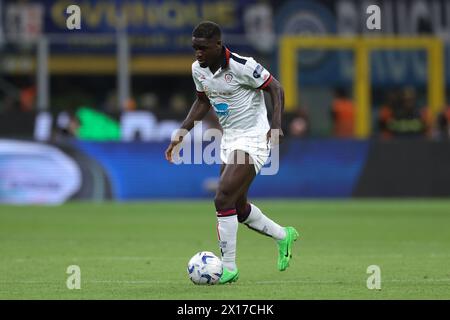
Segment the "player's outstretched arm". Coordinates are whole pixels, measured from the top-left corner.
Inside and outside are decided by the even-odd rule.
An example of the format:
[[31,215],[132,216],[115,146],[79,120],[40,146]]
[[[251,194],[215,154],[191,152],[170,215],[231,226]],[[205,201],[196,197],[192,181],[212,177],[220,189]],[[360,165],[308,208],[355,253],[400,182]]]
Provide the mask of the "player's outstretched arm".
[[193,127],[195,121],[199,121],[203,119],[208,112],[210,107],[210,103],[207,97],[203,94],[199,94],[197,98],[193,104],[186,118],[183,122],[176,135],[175,136],[175,140],[171,141],[171,142],[165,152],[165,156],[167,161],[172,162],[172,154],[173,150],[178,144],[182,142],[184,137]]
[[281,143],[284,136],[281,125],[282,114],[284,110],[284,91],[280,83],[277,79],[273,78],[273,80],[262,90],[269,92],[272,100],[273,109],[273,113],[271,125],[271,129],[267,134],[267,140],[271,139],[273,143],[277,141],[274,136],[273,138],[272,133],[277,133],[279,143]]

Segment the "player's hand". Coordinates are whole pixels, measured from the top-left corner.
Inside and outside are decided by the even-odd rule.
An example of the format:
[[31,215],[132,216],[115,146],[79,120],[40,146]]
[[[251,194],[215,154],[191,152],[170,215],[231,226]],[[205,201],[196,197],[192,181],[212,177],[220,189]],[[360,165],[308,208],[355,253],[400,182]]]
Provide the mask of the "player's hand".
[[267,133],[267,142],[271,141],[270,142],[272,146],[273,145],[281,144],[284,138],[284,134],[281,128],[271,128]]
[[168,162],[173,163],[172,154],[175,147],[182,142],[183,138],[182,136],[178,137],[179,140],[171,141],[171,142],[165,152],[165,157]]

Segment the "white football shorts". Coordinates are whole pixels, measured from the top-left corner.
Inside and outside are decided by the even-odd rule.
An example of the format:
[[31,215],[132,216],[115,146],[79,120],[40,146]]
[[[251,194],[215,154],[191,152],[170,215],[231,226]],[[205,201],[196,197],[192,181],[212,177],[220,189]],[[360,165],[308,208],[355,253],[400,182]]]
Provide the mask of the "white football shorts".
[[249,154],[251,158],[250,160],[254,165],[255,171],[257,175],[268,159],[270,155],[270,142],[267,142],[265,137],[262,139],[250,139],[235,137],[231,139],[226,139],[222,140],[221,146],[221,150],[220,154],[221,160],[224,164],[228,164],[232,163],[236,161],[239,163],[245,163],[245,159],[235,159],[232,155],[233,151],[240,150],[245,152]]

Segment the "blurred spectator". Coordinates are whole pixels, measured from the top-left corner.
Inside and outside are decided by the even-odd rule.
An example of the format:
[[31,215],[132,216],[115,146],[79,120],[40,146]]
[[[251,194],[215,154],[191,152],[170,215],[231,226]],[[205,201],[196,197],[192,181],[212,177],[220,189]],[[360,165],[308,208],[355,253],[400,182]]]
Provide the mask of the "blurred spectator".
[[309,117],[307,112],[305,108],[299,107],[295,112],[287,113],[283,116],[286,120],[286,126],[283,128],[284,134],[293,137],[302,137],[306,136],[309,132]]
[[438,133],[440,138],[449,139],[450,139],[450,105],[448,105],[443,112],[438,115],[437,121],[437,125]]
[[169,104],[169,110],[168,114],[169,114],[171,119],[178,120],[183,120],[186,116],[189,110],[190,106],[187,99],[186,98],[182,93],[175,93],[170,97]]
[[393,111],[395,107],[399,102],[399,97],[398,92],[394,91],[389,91],[387,94],[385,103],[380,107],[378,114],[378,124],[380,132],[381,137],[385,139],[391,138],[393,134],[388,127],[389,120],[390,122],[393,117]]
[[428,129],[427,120],[428,116],[427,115],[426,108],[419,110],[417,103],[416,91],[412,88],[405,88],[400,93],[398,103],[393,106],[391,113],[387,113],[384,120],[386,124],[386,129],[391,135],[396,136],[410,137],[415,136],[424,136]]
[[121,111],[118,105],[116,93],[115,90],[111,91],[107,94],[102,106],[102,110],[108,113],[113,113]]
[[142,94],[139,99],[139,109],[146,111],[148,111],[154,113],[159,109],[159,100],[158,95],[152,92],[148,92],[143,94]]
[[433,119],[430,110],[431,109],[426,106],[422,108],[419,111],[420,116],[424,125],[424,135],[431,138],[435,135],[435,128],[433,128],[433,124],[435,120],[436,119]]
[[130,97],[124,103],[124,110],[127,111],[135,111],[137,107],[136,100],[134,98]]
[[6,113],[16,111],[17,109],[18,101],[14,96],[10,95],[6,95],[0,104],[1,105],[0,112]]
[[33,111],[34,107],[35,107],[36,95],[36,87],[35,85],[31,85],[21,89],[20,94],[20,110],[24,112],[28,112]]
[[345,89],[337,88],[335,91],[335,96],[332,103],[332,110],[331,110],[333,122],[333,129],[335,137],[344,138],[349,138],[354,136],[354,105],[351,99],[349,98]]

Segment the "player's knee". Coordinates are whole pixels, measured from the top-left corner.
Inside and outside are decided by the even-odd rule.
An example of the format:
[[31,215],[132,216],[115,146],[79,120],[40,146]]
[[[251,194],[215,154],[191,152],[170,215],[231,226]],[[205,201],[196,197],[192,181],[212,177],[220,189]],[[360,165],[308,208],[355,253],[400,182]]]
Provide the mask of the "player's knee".
[[215,197],[214,201],[216,209],[217,210],[223,210],[227,209],[234,208],[234,202],[232,198],[232,194],[229,193],[224,190],[218,190]]

